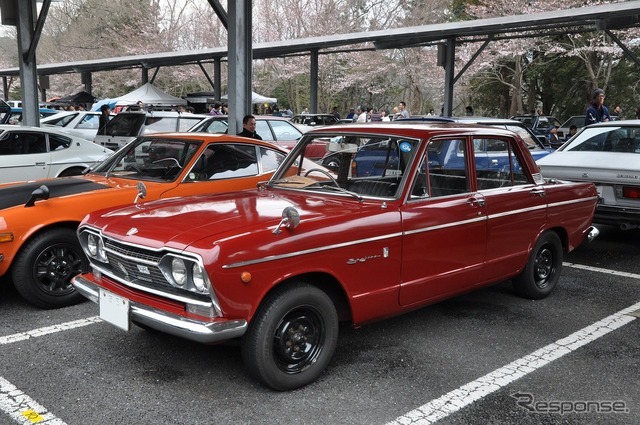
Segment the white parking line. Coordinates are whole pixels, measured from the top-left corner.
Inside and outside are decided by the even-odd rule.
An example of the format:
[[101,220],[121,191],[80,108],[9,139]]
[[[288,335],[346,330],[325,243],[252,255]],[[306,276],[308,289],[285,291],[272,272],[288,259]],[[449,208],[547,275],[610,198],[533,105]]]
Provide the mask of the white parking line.
[[0,410],[6,413],[16,422],[20,424],[59,425],[66,425],[66,423],[51,413],[45,408],[36,402],[4,378],[0,377]]
[[640,280],[640,276],[639,274],[624,272],[601,268],[589,266],[565,262],[562,266],[567,266],[573,268],[591,271],[619,276],[632,278]]
[[484,376],[423,405],[388,423],[387,425],[428,425],[446,417],[538,369],[615,330],[635,320],[630,314],[640,309],[640,302],[639,302],[580,330]]
[[95,323],[101,322],[101,319],[97,316],[87,318],[46,327],[36,329],[26,332],[0,337],[0,345],[4,345],[42,336],[67,330],[85,326]]
[[[44,407],[32,399],[4,378],[0,376],[0,410],[6,413],[16,422],[20,424],[61,425],[66,425],[66,423],[51,413]],[[88,318],[46,327],[36,329],[26,332],[0,337],[0,345],[4,345],[39,337],[100,322],[101,322],[98,316]]]

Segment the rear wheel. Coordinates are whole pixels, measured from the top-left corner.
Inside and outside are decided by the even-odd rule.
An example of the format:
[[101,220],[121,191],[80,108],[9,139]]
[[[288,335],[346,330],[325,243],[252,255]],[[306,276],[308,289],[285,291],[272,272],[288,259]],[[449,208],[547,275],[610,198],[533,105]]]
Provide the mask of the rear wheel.
[[71,283],[71,278],[78,274],[88,270],[88,261],[81,248],[74,230],[60,228],[47,231],[35,237],[26,244],[16,258],[12,267],[12,277],[14,285],[22,297],[32,304],[42,308],[57,308],[76,304],[85,298],[75,290]]
[[541,299],[547,297],[554,289],[559,279],[562,267],[563,255],[563,251],[561,242],[558,236],[555,232],[549,231],[542,234],[536,243],[532,251],[525,267],[521,274],[513,279],[514,290],[521,296],[531,299]]
[[334,305],[328,294],[317,288],[306,284],[301,286],[289,287],[271,294],[264,302],[251,323],[248,331],[243,339],[242,348],[243,360],[250,374],[256,379],[277,390],[291,390],[311,383],[320,375],[329,363],[336,347],[338,335],[338,316]]

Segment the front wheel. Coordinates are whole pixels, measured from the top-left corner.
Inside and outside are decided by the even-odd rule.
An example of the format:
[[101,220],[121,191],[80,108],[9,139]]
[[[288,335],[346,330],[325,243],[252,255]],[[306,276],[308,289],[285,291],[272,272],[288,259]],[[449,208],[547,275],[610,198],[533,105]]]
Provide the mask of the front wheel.
[[542,234],[536,243],[532,251],[525,267],[521,274],[513,279],[514,288],[518,295],[531,299],[541,299],[547,297],[554,289],[559,279],[562,267],[563,255],[563,251],[561,242],[558,236],[555,232],[549,231]]
[[304,284],[279,290],[267,297],[255,316],[242,342],[242,354],[245,365],[253,377],[274,389],[282,391],[295,389],[313,382],[323,371],[329,363],[337,344],[338,332],[338,316],[334,305],[328,294],[313,286]]
[[26,244],[17,256],[13,265],[12,277],[14,286],[23,298],[30,303],[42,308],[56,308],[73,305],[81,301],[85,298],[75,290],[71,283],[71,278],[78,274],[88,270],[88,261],[81,248],[78,239],[74,230],[60,228],[47,231],[35,237]]

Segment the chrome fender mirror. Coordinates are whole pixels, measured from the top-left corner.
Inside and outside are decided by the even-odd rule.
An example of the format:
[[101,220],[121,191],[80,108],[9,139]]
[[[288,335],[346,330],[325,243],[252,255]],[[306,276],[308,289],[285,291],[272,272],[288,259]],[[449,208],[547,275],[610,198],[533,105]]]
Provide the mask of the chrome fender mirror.
[[138,204],[139,199],[143,199],[145,198],[147,193],[146,188],[146,187],[143,182],[138,182],[137,187],[137,194],[135,199],[134,200],[134,204]]
[[292,229],[296,228],[299,224],[300,220],[299,212],[293,207],[285,207],[282,213],[282,219],[279,223],[277,227],[273,230],[273,234],[281,234],[281,227],[286,227]]

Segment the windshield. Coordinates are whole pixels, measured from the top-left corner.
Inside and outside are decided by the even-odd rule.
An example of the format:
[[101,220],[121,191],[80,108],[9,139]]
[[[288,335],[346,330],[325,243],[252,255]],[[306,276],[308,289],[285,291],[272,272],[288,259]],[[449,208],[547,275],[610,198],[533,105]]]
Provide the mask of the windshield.
[[191,141],[162,138],[142,137],[136,139],[112,155],[92,169],[91,173],[100,173],[139,180],[173,181],[180,175],[181,171],[189,162],[202,143],[201,141]]
[[[361,198],[369,196],[373,197],[392,198],[398,196],[418,149],[420,141],[392,136],[329,134],[323,134],[305,135],[287,158],[284,166],[280,168],[269,183],[272,187],[330,192],[341,192]],[[321,159],[314,161],[309,158],[306,151],[319,144],[325,144],[328,153]]]
[[640,153],[640,126],[606,126],[604,127],[586,127],[572,139],[570,143],[560,149],[563,151],[580,151],[603,152],[617,152]]

